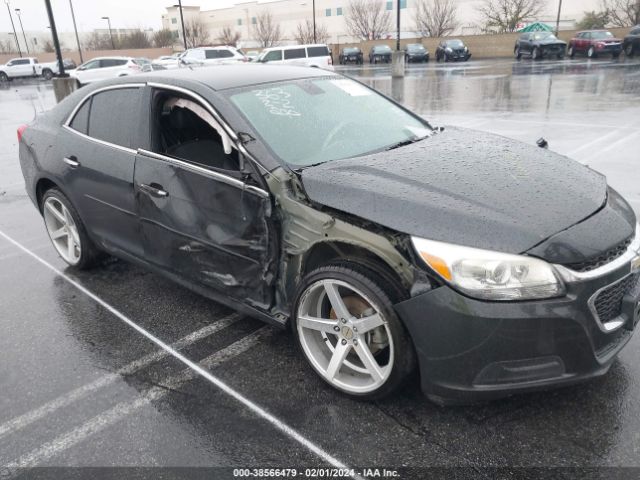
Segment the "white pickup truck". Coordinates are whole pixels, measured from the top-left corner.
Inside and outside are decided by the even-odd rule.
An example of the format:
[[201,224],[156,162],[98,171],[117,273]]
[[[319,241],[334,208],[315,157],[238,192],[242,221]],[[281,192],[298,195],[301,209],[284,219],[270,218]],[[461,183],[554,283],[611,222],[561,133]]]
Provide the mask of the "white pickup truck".
[[39,77],[41,76],[48,80],[58,73],[58,67],[57,62],[44,63],[40,64],[36,58],[30,57],[24,57],[22,58],[15,58],[10,60],[4,65],[0,65],[0,82],[6,82],[14,78],[27,77]]

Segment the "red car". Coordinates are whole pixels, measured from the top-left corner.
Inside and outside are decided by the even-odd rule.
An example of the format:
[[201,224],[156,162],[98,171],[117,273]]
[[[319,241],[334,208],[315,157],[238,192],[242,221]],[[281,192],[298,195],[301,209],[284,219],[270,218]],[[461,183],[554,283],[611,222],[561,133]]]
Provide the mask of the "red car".
[[604,30],[594,30],[592,31],[584,31],[577,33],[575,37],[570,41],[568,51],[569,56],[573,58],[576,53],[585,53],[588,58],[593,58],[603,54],[610,54],[614,59],[619,57],[622,51],[622,40],[615,37],[611,32]]

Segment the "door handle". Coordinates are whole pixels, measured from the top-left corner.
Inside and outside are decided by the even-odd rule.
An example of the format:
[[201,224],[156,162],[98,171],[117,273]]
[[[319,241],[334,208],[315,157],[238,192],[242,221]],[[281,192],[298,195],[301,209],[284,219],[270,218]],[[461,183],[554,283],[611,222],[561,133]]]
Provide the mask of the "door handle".
[[168,192],[164,190],[162,186],[154,183],[149,185],[145,184],[139,184],[140,189],[146,192],[155,197],[165,198],[169,196]]
[[80,164],[75,156],[72,156],[68,157],[64,157],[63,159],[64,163],[65,163],[72,168],[76,168],[80,166]]

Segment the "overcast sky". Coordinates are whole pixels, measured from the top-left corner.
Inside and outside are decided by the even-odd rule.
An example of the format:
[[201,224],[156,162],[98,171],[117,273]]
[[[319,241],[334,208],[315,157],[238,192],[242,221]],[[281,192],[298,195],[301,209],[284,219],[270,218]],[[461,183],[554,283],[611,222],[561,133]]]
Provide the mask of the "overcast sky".
[[[109,16],[113,28],[140,27],[157,29],[161,27],[161,17],[167,5],[177,4],[177,0],[72,0],[78,29],[82,31],[89,31],[95,28],[106,28],[106,20],[101,20],[102,16]],[[10,0],[10,6],[16,27],[19,31],[19,25],[14,9],[18,7],[21,11],[23,25],[26,31],[41,31],[46,29],[48,22],[44,0]],[[73,27],[68,0],[51,0],[56,25],[59,31],[72,31]],[[196,0],[192,2],[184,1],[182,6],[197,5],[205,9],[209,9],[228,6],[234,2],[227,0]],[[0,31],[6,32],[11,31],[11,24],[4,0],[0,0]]]

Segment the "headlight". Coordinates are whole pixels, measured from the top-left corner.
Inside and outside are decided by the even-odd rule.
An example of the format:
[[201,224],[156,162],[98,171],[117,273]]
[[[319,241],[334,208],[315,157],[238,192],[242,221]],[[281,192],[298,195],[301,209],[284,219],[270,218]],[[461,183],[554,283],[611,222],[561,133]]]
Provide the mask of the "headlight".
[[489,300],[502,301],[541,299],[560,296],[565,293],[564,285],[550,264],[542,260],[531,257],[503,253],[455,245],[412,237],[413,246],[423,261],[445,281],[458,290],[472,297]]
[[451,47],[447,47],[446,50],[447,52],[451,52],[453,51]]

